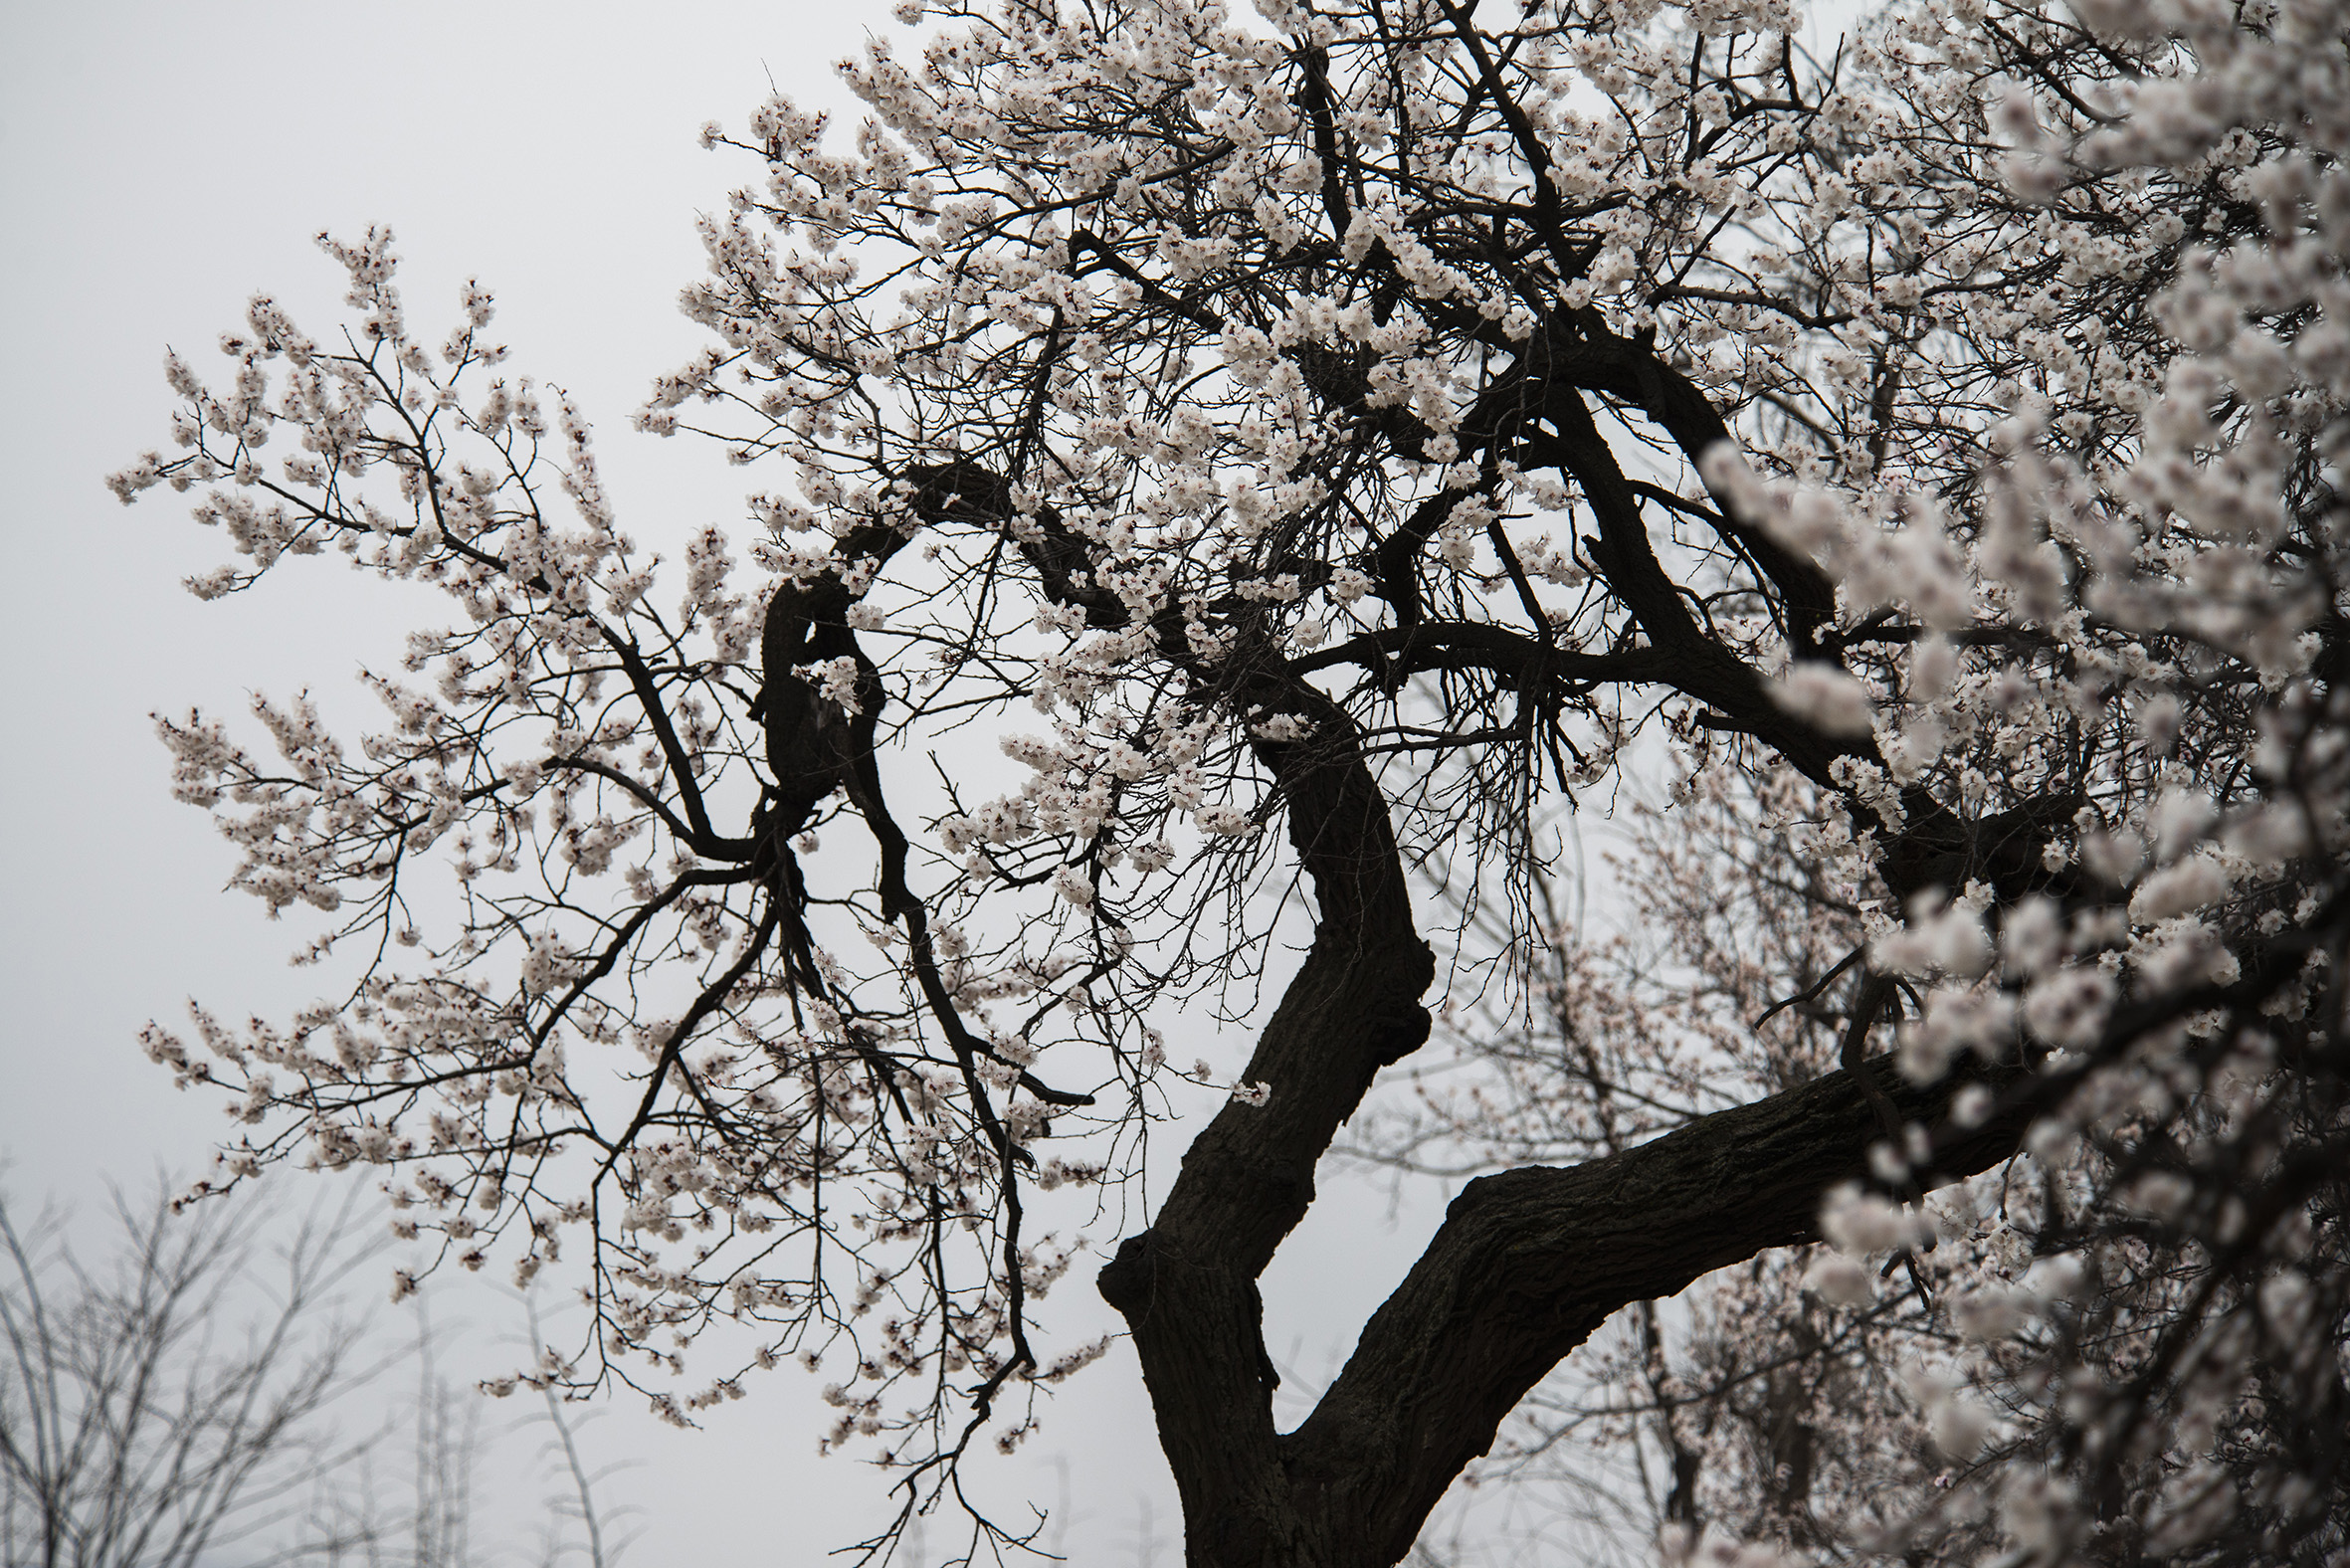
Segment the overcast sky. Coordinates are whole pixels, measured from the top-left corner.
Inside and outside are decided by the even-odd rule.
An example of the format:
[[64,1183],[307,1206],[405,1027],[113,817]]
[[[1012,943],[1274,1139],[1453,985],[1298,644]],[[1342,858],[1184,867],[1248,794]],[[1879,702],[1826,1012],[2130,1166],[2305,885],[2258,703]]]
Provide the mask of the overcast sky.
[[[877,3],[20,3],[0,23],[0,527],[12,565],[1,688],[10,763],[0,774],[0,1155],[12,1195],[100,1203],[105,1183],[200,1170],[223,1126],[214,1095],[180,1096],[135,1048],[136,1029],[200,997],[228,1014],[282,1015],[313,994],[285,961],[299,932],[222,886],[234,863],[199,811],[172,804],[150,711],[241,713],[250,692],[311,688],[329,710],[365,719],[351,678],[361,663],[394,663],[415,601],[317,562],[226,603],[198,604],[178,581],[226,558],[165,491],[126,511],[102,489],[104,475],[166,439],[165,345],[205,367],[251,292],[270,290],[315,334],[335,316],[338,273],[309,237],[387,223],[397,232],[410,315],[428,341],[446,327],[469,275],[494,290],[517,370],[570,388],[602,433],[601,461],[627,530],[655,541],[714,520],[741,538],[744,478],[703,443],[650,441],[626,430],[649,380],[701,345],[673,300],[703,265],[692,227],[747,171],[695,142],[703,119],[738,122],[772,85],[804,101],[839,102],[829,64],[890,24]],[[597,1459],[642,1462],[612,1483],[650,1529],[632,1562],[813,1563],[875,1523],[873,1472],[813,1455],[819,1378],[781,1372],[692,1435],[658,1427],[626,1400],[584,1435]],[[1025,1494],[1056,1512],[1055,1539],[1079,1563],[1133,1563],[1139,1517],[1154,1518],[1162,1567],[1176,1561],[1176,1511],[1130,1353],[1119,1349],[1055,1401],[1044,1436],[992,1477],[1001,1500]],[[1441,1192],[1396,1209],[1358,1191],[1321,1204],[1267,1276],[1268,1342],[1297,1394],[1320,1383],[1441,1215]],[[454,1372],[493,1373],[514,1309],[491,1294],[457,1290],[436,1310],[477,1324]],[[1115,1326],[1080,1270],[1050,1305],[1073,1339]],[[287,1204],[305,1201],[307,1179],[284,1175]]]

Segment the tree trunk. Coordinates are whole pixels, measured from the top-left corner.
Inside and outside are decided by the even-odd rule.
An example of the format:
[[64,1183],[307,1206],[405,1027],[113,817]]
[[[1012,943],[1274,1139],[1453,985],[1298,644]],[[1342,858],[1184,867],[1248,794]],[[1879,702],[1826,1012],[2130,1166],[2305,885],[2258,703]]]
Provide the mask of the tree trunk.
[[[1321,902],[1314,943],[1264,1033],[1245,1076],[1272,1086],[1266,1105],[1228,1104],[1194,1143],[1153,1226],[1122,1244],[1097,1284],[1129,1323],[1184,1511],[1191,1568],[1370,1568],[1403,1558],[1435,1504],[1524,1394],[1623,1305],[1675,1293],[1701,1275],[1770,1248],[1813,1240],[1822,1194],[1839,1182],[1865,1177],[1867,1148],[1884,1136],[1880,1109],[1850,1073],[1715,1114],[1627,1152],[1571,1168],[1521,1167],[1469,1183],[1408,1277],[1370,1319],[1348,1364],[1296,1432],[1275,1433],[1257,1279],[1313,1199],[1313,1167],[1378,1071],[1424,1044],[1430,1019],[1418,1000],[1434,978],[1433,956],[1416,932],[1386,808],[1342,720],[1327,709],[1312,741],[1262,749],[1288,801],[1290,834]],[[1917,1088],[1881,1058],[1861,1066],[1901,1120],[1944,1129],[1930,1183],[1970,1176],[2012,1153],[2029,1116],[2018,1108],[1961,1134],[1948,1131],[1948,1101],[1963,1081],[2005,1086],[2026,1070],[1971,1066],[1943,1083]]]

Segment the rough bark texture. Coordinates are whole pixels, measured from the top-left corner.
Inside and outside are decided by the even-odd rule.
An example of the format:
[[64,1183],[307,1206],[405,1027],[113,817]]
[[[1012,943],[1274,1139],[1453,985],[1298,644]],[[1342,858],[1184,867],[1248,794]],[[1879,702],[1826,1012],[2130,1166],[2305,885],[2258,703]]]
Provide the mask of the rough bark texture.
[[1187,1151],[1180,1174],[1152,1228],[1126,1242],[1100,1276],[1100,1290],[1131,1327],[1184,1509],[1190,1562],[1206,1564],[1334,1564],[1324,1531],[1294,1504],[1272,1419],[1270,1362],[1263,1347],[1257,1278],[1313,1200],[1313,1165],[1381,1068],[1421,1046],[1430,1022],[1418,1000],[1434,978],[1434,958],[1415,930],[1386,808],[1345,728],[1326,723],[1311,741],[1266,750],[1288,801],[1291,838],[1321,901],[1315,940],[1259,1042],[1245,1077],[1272,1085],[1266,1105],[1228,1105]]
[[[1342,1546],[1336,1561],[1386,1564],[1402,1558],[1452,1477],[1489,1447],[1499,1423],[1523,1394],[1622,1305],[1675,1293],[1703,1274],[1773,1247],[1812,1240],[1821,1197],[1832,1185],[1864,1175],[1864,1150],[1882,1136],[1880,1115],[1853,1078],[1839,1073],[1762,1101],[1724,1111],[1624,1154],[1570,1168],[1525,1167],[1474,1181],[1462,1193],[1420,1262],[1369,1322],[1350,1361],[1305,1423],[1281,1444],[1281,1456],[1301,1503]],[[1938,1151],[1938,1175],[1946,1181],[1981,1170],[2013,1151],[2023,1117],[1993,1119]],[[1940,1123],[1955,1082],[1918,1090],[1880,1059],[1865,1067],[1905,1120]]]

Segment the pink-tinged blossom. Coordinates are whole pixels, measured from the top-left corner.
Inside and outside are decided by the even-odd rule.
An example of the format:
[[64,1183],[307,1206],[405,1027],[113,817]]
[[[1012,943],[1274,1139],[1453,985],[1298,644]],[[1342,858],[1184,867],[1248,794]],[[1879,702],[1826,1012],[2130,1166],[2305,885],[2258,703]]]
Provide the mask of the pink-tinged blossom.
[[1786,710],[1827,734],[1847,737],[1867,735],[1872,729],[1874,707],[1866,686],[1846,673],[1831,666],[1808,661],[1795,664],[1770,688],[1771,699]]

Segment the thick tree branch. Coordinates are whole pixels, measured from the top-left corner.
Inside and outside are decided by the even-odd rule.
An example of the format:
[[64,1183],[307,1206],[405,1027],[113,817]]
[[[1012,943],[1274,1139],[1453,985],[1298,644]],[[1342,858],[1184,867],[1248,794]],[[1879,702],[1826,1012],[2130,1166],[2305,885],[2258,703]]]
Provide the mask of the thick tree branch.
[[[1464,314],[1460,324],[1490,346],[1524,359],[1525,373],[1555,403],[1566,388],[1600,392],[1642,411],[1666,433],[1693,469],[1710,448],[1733,439],[1721,414],[1701,388],[1658,354],[1651,340],[1615,334],[1597,309],[1555,313],[1524,345],[1512,343],[1489,322]],[[1800,652],[1808,651],[1835,618],[1835,588],[1816,564],[1739,518],[1724,497],[1715,493],[1716,508],[1706,521],[1753,562],[1781,601],[1791,640]]]
[[1384,799],[1368,772],[1352,720],[1307,686],[1280,690],[1283,707],[1303,711],[1316,726],[1304,741],[1259,745],[1288,806],[1289,835],[1321,906],[1313,944],[1257,1045],[1245,1077],[1272,1086],[1265,1105],[1229,1104],[1188,1149],[1180,1175],[1150,1230],[1125,1242],[1098,1279],[1102,1293],[1129,1321],[1189,1522],[1222,1536],[1190,1543],[1194,1562],[1306,1562],[1283,1532],[1296,1516],[1282,1505],[1256,1278],[1313,1200],[1313,1167],[1380,1069],[1423,1045],[1431,1023],[1418,998],[1434,978],[1434,957],[1413,926],[1406,881]]
[[[1839,1073],[1758,1102],[1717,1113],[1639,1148],[1572,1168],[1527,1167],[1480,1179],[1465,1189],[1421,1261],[1366,1326],[1355,1353],[1306,1422],[1278,1446],[1299,1504],[1352,1546],[1344,1562],[1391,1563],[1405,1555],[1433,1504],[1466,1465],[1488,1449],[1499,1423],[1524,1393],[1618,1309],[1632,1302],[1674,1294],[1703,1274],[1771,1248],[1813,1240],[1821,1196],[1837,1183],[1866,1176],[1865,1150],[1882,1136],[1877,1111],[1855,1078]],[[1935,1184],[1983,1170],[2013,1152],[2029,1117],[2011,1111],[1937,1145]],[[1961,1078],[1919,1089],[1879,1058],[1862,1069],[1904,1119],[1942,1126]],[[1976,1070],[1962,1080],[2004,1085],[2027,1069]]]
[[1776,748],[1805,775],[1823,786],[1836,787],[1831,768],[1839,755],[1873,753],[1823,734],[1772,702],[1755,671],[1702,631],[1691,617],[1678,587],[1663,569],[1650,542],[1636,493],[1578,392],[1563,383],[1552,385],[1544,410],[1557,433],[1554,456],[1582,489],[1601,530],[1592,553],[1610,585],[1664,658],[1663,681],[1740,720],[1741,727]]

